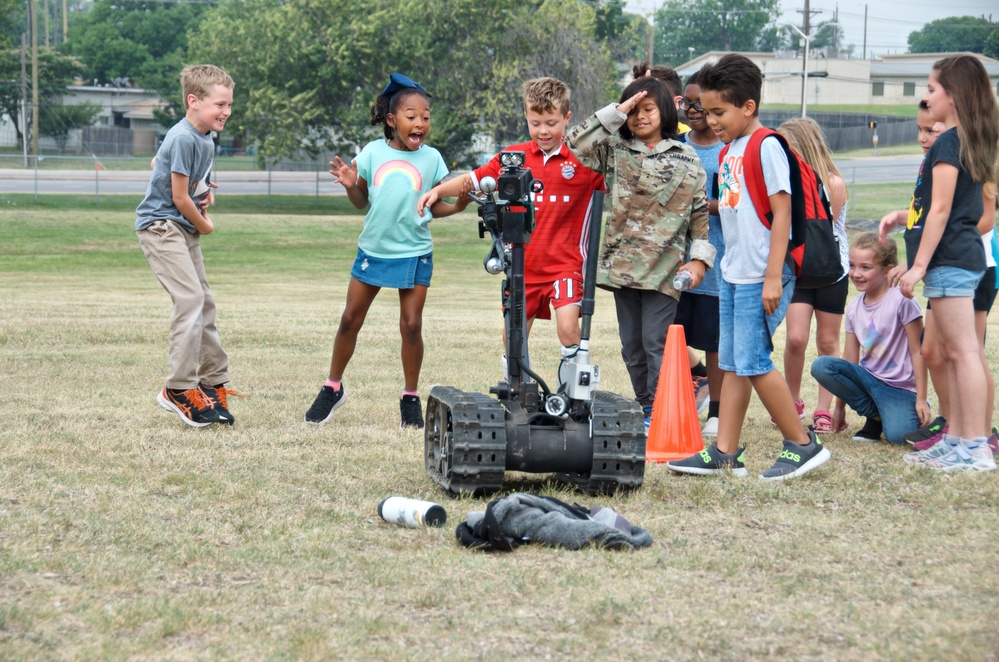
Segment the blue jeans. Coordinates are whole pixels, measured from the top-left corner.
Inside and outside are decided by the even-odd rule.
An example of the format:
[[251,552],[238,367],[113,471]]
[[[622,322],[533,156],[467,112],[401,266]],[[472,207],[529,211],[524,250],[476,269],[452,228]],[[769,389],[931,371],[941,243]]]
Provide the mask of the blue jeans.
[[919,428],[920,423],[916,410],[916,393],[907,389],[890,386],[877,378],[865,368],[840,358],[829,356],[820,356],[814,360],[811,366],[811,376],[822,386],[842,400],[859,414],[868,417],[881,418],[884,436],[891,444],[904,444],[903,435]]
[[766,374],[775,369],[771,356],[773,349],[772,337],[785,316],[794,291],[794,279],[786,265],[782,280],[783,292],[777,310],[769,315],[764,311],[762,299],[763,283],[733,284],[722,280],[720,284],[719,309],[719,368],[728,372],[733,372],[740,376],[754,377]]

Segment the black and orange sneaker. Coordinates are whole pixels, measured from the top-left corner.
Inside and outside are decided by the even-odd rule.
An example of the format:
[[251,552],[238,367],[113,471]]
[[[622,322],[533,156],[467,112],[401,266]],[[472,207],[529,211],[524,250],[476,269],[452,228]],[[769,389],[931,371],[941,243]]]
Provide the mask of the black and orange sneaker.
[[194,427],[202,427],[215,423],[222,422],[218,412],[214,409],[215,401],[207,396],[201,389],[197,388],[185,390],[177,390],[165,388],[157,395],[157,401],[164,409],[177,413],[185,424]]
[[225,383],[212,386],[202,383],[198,386],[205,394],[210,399],[214,401],[214,409],[219,414],[220,422],[229,425],[233,425],[235,421],[234,417],[228,409],[228,396],[243,397],[243,395],[233,390],[225,388]]

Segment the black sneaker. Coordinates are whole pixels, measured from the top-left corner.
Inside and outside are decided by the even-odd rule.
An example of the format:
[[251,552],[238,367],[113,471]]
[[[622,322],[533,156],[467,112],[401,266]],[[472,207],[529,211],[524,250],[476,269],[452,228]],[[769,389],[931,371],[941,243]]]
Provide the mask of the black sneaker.
[[813,431],[809,429],[808,434],[810,441],[807,445],[803,446],[791,440],[785,439],[783,450],[773,465],[760,475],[760,479],[768,481],[779,481],[799,477],[817,468],[829,460],[831,455],[828,449],[824,447]]
[[667,462],[666,467],[675,472],[699,475],[713,475],[730,471],[733,476],[744,477],[748,474],[744,464],[744,448],[738,448],[734,454],[722,454],[717,448],[717,442],[712,442],[708,447],[699,453],[686,458]]
[[165,388],[157,395],[157,400],[161,407],[169,411],[175,412],[185,424],[194,427],[202,427],[215,423],[222,422],[218,413],[214,408],[215,402],[198,388],[179,390]]
[[854,441],[873,442],[877,442],[881,441],[882,435],[882,423],[880,419],[867,417],[864,426],[856,432],[852,438]]
[[930,424],[903,435],[903,439],[910,445],[926,440],[939,434],[947,424],[946,418],[938,415]]
[[219,415],[220,422],[230,425],[234,425],[235,419],[227,407],[227,396],[232,395],[238,397],[243,397],[242,395],[232,390],[228,389],[222,384],[211,386],[202,383],[198,386],[205,394],[206,396],[214,401],[214,408]]
[[424,426],[421,402],[419,396],[409,395],[404,395],[400,401],[401,427],[413,427],[421,430]]
[[340,391],[335,391],[331,386],[324,385],[315,399],[309,410],[305,413],[305,421],[309,423],[320,424],[324,424],[329,421],[335,411],[345,403],[346,399],[345,388],[341,385]]

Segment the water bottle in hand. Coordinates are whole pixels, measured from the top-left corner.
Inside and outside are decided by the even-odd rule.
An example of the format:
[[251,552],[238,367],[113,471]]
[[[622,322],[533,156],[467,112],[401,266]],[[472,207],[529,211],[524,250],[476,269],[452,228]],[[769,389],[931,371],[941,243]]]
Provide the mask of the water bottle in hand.
[[681,292],[691,289],[692,283],[692,274],[687,270],[680,270],[674,279],[673,284],[674,289]]

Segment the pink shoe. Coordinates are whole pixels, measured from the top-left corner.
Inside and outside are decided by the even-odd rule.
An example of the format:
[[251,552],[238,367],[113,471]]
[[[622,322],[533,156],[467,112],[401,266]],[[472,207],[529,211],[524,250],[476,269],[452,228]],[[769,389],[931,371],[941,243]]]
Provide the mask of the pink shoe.
[[[802,399],[800,399],[794,403],[799,419],[803,420],[805,417],[805,404]],[[775,425],[774,419],[770,418],[770,423]]]

